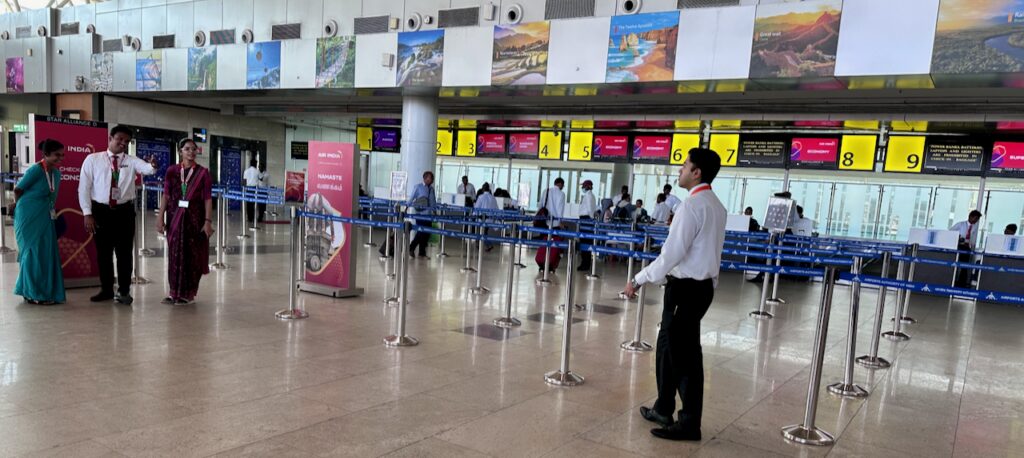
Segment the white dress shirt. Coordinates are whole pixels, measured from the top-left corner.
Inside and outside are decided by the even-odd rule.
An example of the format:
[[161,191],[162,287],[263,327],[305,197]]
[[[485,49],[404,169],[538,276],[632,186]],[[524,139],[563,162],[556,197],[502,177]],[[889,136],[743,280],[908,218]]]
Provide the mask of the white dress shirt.
[[547,208],[553,221],[551,226],[556,227],[560,225],[560,219],[564,217],[565,195],[558,187],[553,186],[545,192],[544,200],[541,203],[542,206]]
[[251,166],[244,171],[243,177],[246,186],[250,187],[254,187],[259,186],[260,182],[260,173],[257,167]]
[[494,210],[498,209],[497,201],[493,194],[489,192],[482,192],[478,197],[474,206],[474,208],[479,209],[490,210]]
[[475,198],[476,194],[476,190],[473,184],[469,183],[465,184],[460,183],[457,188],[457,194],[462,194],[472,197],[470,198]]
[[637,274],[633,279],[638,283],[662,283],[667,275],[675,278],[701,280],[712,279],[717,287],[727,216],[727,211],[708,185],[702,184],[693,188],[689,196],[678,206],[666,240],[657,259]]
[[92,201],[106,204],[114,197],[119,205],[134,200],[136,191],[135,182],[136,174],[151,175],[155,172],[155,168],[149,163],[137,157],[123,153],[118,155],[118,164],[119,172],[118,183],[119,195],[111,196],[111,188],[113,161],[114,156],[109,150],[88,155],[81,165],[78,190],[79,203],[84,215],[92,215]]
[[663,224],[668,221],[670,211],[667,202],[661,202],[656,204],[654,209],[651,215],[651,217],[655,222]]
[[582,217],[594,218],[594,216],[597,211],[596,199],[590,189],[583,192],[579,208],[579,216]]
[[671,194],[667,194],[665,203],[667,204],[670,213],[676,213],[676,208],[681,201],[681,199],[676,196]]
[[619,194],[612,197],[612,207],[616,207],[623,197],[622,193]]
[[[949,230],[954,231],[958,231],[961,238],[967,241],[970,246],[974,247],[977,240],[977,236],[979,231],[978,223],[973,225],[966,221],[962,221],[953,225]],[[968,240],[968,232],[970,232],[970,237]]]

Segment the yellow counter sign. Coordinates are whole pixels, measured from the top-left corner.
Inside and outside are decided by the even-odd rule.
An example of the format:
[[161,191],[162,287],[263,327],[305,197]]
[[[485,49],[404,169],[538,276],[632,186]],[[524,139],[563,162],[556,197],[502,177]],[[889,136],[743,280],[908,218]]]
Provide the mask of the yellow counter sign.
[[700,134],[674,134],[672,141],[672,149],[670,157],[670,164],[675,165],[680,165],[684,163],[688,155],[689,150],[700,146]]
[[539,159],[544,160],[560,160],[562,151],[562,132],[548,131],[541,131],[539,137]]
[[877,145],[877,136],[871,135],[842,135],[841,148],[839,158],[839,170],[870,171],[874,171],[874,163]]
[[572,161],[590,161],[592,157],[593,132],[571,132],[570,135],[569,154],[568,159]]
[[357,127],[357,142],[361,151],[371,151],[372,147],[372,129],[369,127]]
[[445,129],[437,130],[436,149],[436,155],[451,156],[453,153],[453,134],[451,130]]
[[922,168],[925,137],[919,136],[891,136],[889,139],[884,166],[884,171],[888,172],[919,173]]
[[737,162],[737,153],[739,142],[739,134],[712,134],[710,140],[710,149],[719,154],[722,162],[722,166],[736,166]]
[[476,146],[477,136],[475,130],[459,130],[457,134],[456,152],[457,156],[466,157],[475,157],[476,153]]

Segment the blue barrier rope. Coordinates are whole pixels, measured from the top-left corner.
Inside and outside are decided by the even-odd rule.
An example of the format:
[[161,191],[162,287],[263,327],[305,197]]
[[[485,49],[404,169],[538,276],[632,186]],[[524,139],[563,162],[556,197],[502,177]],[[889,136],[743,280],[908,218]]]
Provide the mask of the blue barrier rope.
[[401,229],[403,228],[403,223],[399,222],[387,222],[345,217],[311,212],[301,210],[296,213],[300,216],[313,219],[337,222],[382,228]]
[[867,284],[917,292],[932,293],[969,298],[977,300],[983,300],[1014,304],[1020,306],[1024,306],[1024,296],[989,290],[975,290],[928,283],[898,280],[866,275],[855,275],[848,273],[840,273],[840,279]]
[[891,258],[898,261],[911,262],[921,264],[941,266],[951,267],[955,267],[966,270],[978,270],[992,272],[999,272],[1019,274],[1024,274],[1024,268],[1018,268],[1006,266],[994,266],[982,264],[976,264],[967,262],[949,261],[908,256],[898,255]]

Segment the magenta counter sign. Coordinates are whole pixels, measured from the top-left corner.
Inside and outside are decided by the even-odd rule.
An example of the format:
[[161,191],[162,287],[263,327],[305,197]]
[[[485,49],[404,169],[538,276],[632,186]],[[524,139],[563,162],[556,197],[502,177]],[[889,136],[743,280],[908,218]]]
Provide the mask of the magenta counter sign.
[[[307,218],[304,236],[305,248],[302,254],[305,273],[303,290],[336,296],[359,294],[351,292],[355,283],[354,261],[352,257],[352,225],[347,223]],[[333,216],[352,217],[354,213],[358,174],[356,149],[354,144],[310,141],[309,148],[307,211]]]

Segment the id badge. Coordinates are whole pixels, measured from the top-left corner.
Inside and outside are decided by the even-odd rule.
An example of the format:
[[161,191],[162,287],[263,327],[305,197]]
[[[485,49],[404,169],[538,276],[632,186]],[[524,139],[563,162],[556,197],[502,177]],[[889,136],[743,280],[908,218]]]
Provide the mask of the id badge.
[[120,200],[121,192],[119,188],[120,187],[112,187],[110,191],[111,192],[111,196],[113,199]]
[[178,203],[178,207],[181,208],[188,208],[189,206],[189,201],[187,200],[179,200]]
[[49,213],[50,215],[51,220],[56,220],[57,218],[57,214],[55,210],[56,209],[51,209]]

